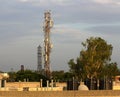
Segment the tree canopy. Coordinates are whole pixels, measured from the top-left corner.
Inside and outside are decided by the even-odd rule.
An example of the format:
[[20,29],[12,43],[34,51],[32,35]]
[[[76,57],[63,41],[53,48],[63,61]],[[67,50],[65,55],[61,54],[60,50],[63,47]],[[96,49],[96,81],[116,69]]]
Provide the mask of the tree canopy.
[[111,60],[111,57],[113,48],[111,44],[109,44],[103,39],[99,37],[91,37],[84,42],[82,42],[83,49],[80,51],[80,55],[76,60],[76,62],[74,62],[74,59],[72,59],[68,62],[70,69],[71,72],[80,79],[97,77],[100,75],[103,69],[103,67],[105,64],[109,64]]

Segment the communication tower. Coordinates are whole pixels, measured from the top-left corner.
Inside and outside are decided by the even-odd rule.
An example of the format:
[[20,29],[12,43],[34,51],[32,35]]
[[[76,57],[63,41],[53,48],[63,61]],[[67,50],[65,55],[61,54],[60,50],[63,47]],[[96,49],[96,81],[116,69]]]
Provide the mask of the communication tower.
[[51,77],[50,64],[50,55],[52,47],[51,41],[50,38],[50,31],[53,26],[53,22],[51,18],[51,14],[50,11],[46,11],[44,14],[44,19],[45,19],[43,28],[44,34],[44,67],[45,75],[48,79],[49,78]]

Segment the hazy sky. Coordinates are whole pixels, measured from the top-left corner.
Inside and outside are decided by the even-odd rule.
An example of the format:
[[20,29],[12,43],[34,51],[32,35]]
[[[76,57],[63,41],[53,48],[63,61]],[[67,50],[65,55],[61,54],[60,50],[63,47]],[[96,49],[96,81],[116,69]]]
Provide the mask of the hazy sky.
[[40,44],[43,48],[43,43],[44,35],[43,31],[44,13],[47,10],[51,10],[53,21],[54,19],[54,27],[51,31],[51,39],[54,46],[52,50],[51,57],[51,69],[54,70],[68,70],[68,62],[71,58],[75,58],[79,56],[79,54],[83,47],[81,46],[81,42],[83,42],[88,38],[92,36],[98,37],[102,38],[108,42],[108,44],[112,44],[113,47],[112,62],[117,62],[120,68],[120,32],[120,0],[0,0],[0,70],[5,71],[10,71],[12,67],[14,71],[19,70],[21,65],[25,65],[25,69],[31,69],[36,70],[37,66],[37,48]]

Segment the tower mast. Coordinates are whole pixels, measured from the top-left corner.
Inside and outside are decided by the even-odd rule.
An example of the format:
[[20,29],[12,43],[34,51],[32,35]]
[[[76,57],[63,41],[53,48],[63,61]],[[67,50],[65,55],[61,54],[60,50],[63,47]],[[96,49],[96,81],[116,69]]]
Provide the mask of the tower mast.
[[50,66],[50,55],[52,46],[50,38],[50,30],[53,26],[53,22],[51,18],[51,14],[50,11],[46,11],[44,14],[44,19],[45,19],[43,28],[44,32],[44,67],[45,75],[48,79],[49,78],[51,77]]

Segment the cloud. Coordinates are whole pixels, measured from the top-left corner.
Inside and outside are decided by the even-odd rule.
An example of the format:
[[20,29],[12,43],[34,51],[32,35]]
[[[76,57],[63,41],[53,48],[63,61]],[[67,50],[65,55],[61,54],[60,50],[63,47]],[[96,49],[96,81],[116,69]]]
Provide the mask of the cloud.
[[106,4],[113,3],[113,1],[111,0],[93,0],[94,2],[102,4]]
[[19,0],[22,2],[28,2],[28,0]]
[[[82,30],[82,26],[80,29],[81,24],[62,24],[58,25],[55,25],[53,29],[51,31],[51,36],[54,38],[52,39],[57,41],[55,41],[55,45],[56,43],[59,44],[73,44],[71,43],[76,44],[80,43],[87,38],[91,37],[91,36],[101,36],[101,34],[99,33],[94,33],[94,35],[93,34],[93,32],[87,31]],[[84,29],[84,26],[83,27]]]
[[101,4],[109,4],[116,5],[120,5],[120,1],[118,0],[91,0],[94,2]]
[[51,0],[51,2],[55,3],[53,4],[62,5],[72,5],[74,3],[73,0]]
[[119,34],[120,28],[120,24],[118,23],[119,24],[115,23],[117,24],[108,24],[94,25],[92,28],[91,26],[89,30],[89,27],[87,30],[95,32],[95,31],[100,32],[104,32],[109,34],[110,32],[110,36],[112,34]]
[[20,2],[24,3],[28,2],[26,3],[30,3],[34,5],[41,6],[50,6],[51,4],[56,5],[65,6],[66,5],[70,5],[74,3],[72,0],[19,0]]
[[[67,61],[71,58],[74,58],[78,56],[81,48],[81,42],[92,36],[94,36],[103,37],[106,41],[106,39],[111,43],[115,44],[115,50],[119,52],[119,34],[120,28],[119,30],[120,16],[120,11],[118,6],[112,6],[116,4],[120,5],[119,4],[119,0],[9,0],[11,1],[4,0],[0,0],[1,9],[0,10],[0,27],[0,40],[0,51],[1,57],[0,64],[4,64],[2,65],[8,64],[6,67],[10,64],[16,65],[17,64],[27,64],[33,67],[37,65],[33,65],[33,64],[37,64],[36,59],[37,61],[36,48],[42,41],[43,44],[43,39],[44,35],[43,30],[44,15],[44,11],[50,9],[52,14],[52,17],[54,21],[54,27],[51,31],[51,39],[53,43],[54,46],[53,51],[51,55],[55,57],[50,57],[54,60],[51,60],[53,68],[57,68],[62,67],[62,69],[66,68]],[[106,26],[105,24],[109,24],[111,26]],[[23,60],[27,58],[29,59],[27,60]],[[120,53],[117,57],[119,58]],[[24,56],[24,58],[21,57]],[[17,60],[16,58],[17,55]],[[16,62],[13,61],[15,60]]]
[[43,7],[48,6],[52,6],[50,5],[57,6],[69,6],[74,5],[75,6],[77,4],[81,6],[85,5],[89,5],[94,3],[99,4],[115,5],[120,5],[120,1],[118,0],[79,0],[81,1],[77,0],[72,1],[74,0],[19,0],[19,2],[25,3],[29,3],[35,6],[45,6]]

